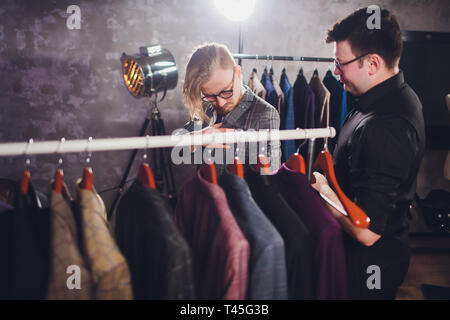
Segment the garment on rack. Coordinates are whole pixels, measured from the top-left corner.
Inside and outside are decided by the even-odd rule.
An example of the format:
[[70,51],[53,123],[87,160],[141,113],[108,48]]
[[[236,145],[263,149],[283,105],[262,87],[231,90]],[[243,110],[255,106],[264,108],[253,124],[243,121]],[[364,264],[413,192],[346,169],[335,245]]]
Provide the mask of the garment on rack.
[[254,93],[261,98],[265,100],[266,98],[266,94],[267,94],[266,90],[263,85],[259,79],[255,68],[252,72],[251,74],[247,85],[252,91]]
[[310,80],[309,85],[315,96],[315,128],[324,128],[329,126],[330,110],[329,112],[330,104],[330,93],[321,80],[318,75],[314,74],[313,75]]
[[[281,120],[280,129],[286,130],[290,130],[295,129],[294,104],[294,90],[290,83],[286,73],[284,69],[283,70],[280,81],[280,86],[284,93],[285,98],[284,101],[284,111],[280,116]],[[287,161],[292,154],[296,152],[295,144],[295,140],[286,140],[282,142],[282,156],[283,162]]]
[[207,182],[201,175],[200,171],[183,185],[175,212],[175,217],[178,227],[190,246],[194,265],[194,280],[198,299],[223,299],[227,300],[236,299],[241,300],[246,298],[248,283],[248,267],[250,251],[249,244],[239,227],[228,205],[225,193],[220,186]]
[[261,77],[261,82],[265,88],[267,93],[266,96],[266,101],[276,109],[278,109],[277,110],[279,114],[278,103],[278,95],[275,89],[270,76],[267,71],[267,69],[265,69]]
[[307,227],[313,238],[314,247],[313,268],[314,273],[313,278],[316,285],[316,294],[318,299],[348,299],[348,288],[344,247],[342,229],[340,225],[328,210],[318,192],[312,188],[305,175],[299,172],[292,171],[284,163],[279,170],[272,176],[272,182],[283,195],[287,201]]
[[244,176],[250,188],[253,198],[276,229],[278,230],[284,241],[288,284],[288,298],[293,300],[302,299],[312,299],[315,297],[314,290],[312,263],[313,259],[313,247],[311,235],[307,228],[278,191],[269,182],[271,176],[262,175],[252,170],[248,170]]
[[[62,194],[55,191],[50,187],[49,198],[50,196],[51,232],[51,264],[49,282],[47,292],[46,299],[51,300],[85,300],[91,298],[91,276],[79,249],[78,245],[79,243],[77,226],[71,206],[71,197],[65,184],[62,190]],[[79,280],[80,287],[69,288],[67,282],[70,275],[67,271],[74,272],[68,268],[71,266],[77,266],[77,271],[81,276]]]
[[[408,239],[408,211],[416,191],[417,175],[425,147],[425,129],[421,103],[417,96],[404,80],[403,71],[373,87],[357,99],[358,104],[348,116],[340,134],[334,153],[336,177],[344,193],[371,218],[369,230],[381,235],[376,248],[366,249],[354,241],[347,246],[348,258],[354,263],[364,263],[373,261],[378,259],[380,267],[388,267],[400,278],[406,274],[405,266],[409,262]],[[357,285],[353,296],[366,298],[374,296],[357,278],[351,278],[351,283]],[[368,268],[360,264],[356,266],[349,264],[349,268]],[[385,298],[392,298],[392,292],[386,292]],[[386,252],[385,256],[376,254],[383,251],[383,246]],[[386,254],[395,248],[397,254]],[[384,291],[383,286],[378,294]]]
[[102,198],[93,190],[87,190],[80,187],[80,179],[76,184],[76,192],[77,214],[81,223],[82,233],[83,252],[84,258],[91,273],[92,285],[93,286],[92,299],[104,300],[125,300],[133,298],[132,293],[130,274],[127,263],[116,244],[108,224],[106,211]]
[[[296,80],[294,84],[294,109],[295,127],[304,129],[315,128],[315,122],[314,118],[315,112],[315,98],[314,94],[301,71],[298,75]],[[307,157],[307,151],[306,147],[299,150],[303,157]],[[302,140],[295,140],[296,148],[299,148],[302,143]]]
[[168,300],[181,299],[186,300],[195,298],[190,250],[174,222],[170,207],[166,200],[157,190],[142,186],[135,181],[120,200],[116,213],[115,234],[119,248],[126,258],[131,272],[134,299],[157,299]]
[[277,108],[280,115],[280,116],[285,114],[284,106],[284,102],[285,98],[284,93],[279,84],[279,82],[278,80],[272,72],[269,75],[270,78],[277,95],[277,104],[275,107]]
[[40,208],[38,205],[36,192],[31,183],[29,183],[27,196],[19,191],[19,183],[17,186],[16,196],[12,221],[11,230],[11,255],[9,258],[2,255],[2,264],[11,263],[11,274],[3,276],[11,276],[10,291],[7,297],[14,299],[45,299],[48,284],[50,265],[50,216],[48,208]]
[[0,201],[4,201],[3,202],[12,206],[14,205],[15,193],[16,189],[16,182],[12,180],[4,178],[0,178]]
[[0,256],[2,257],[2,261],[0,264],[0,299],[7,299],[11,298],[11,282],[12,278],[11,278],[13,266],[11,263],[12,255],[12,247],[11,242],[13,230],[12,230],[14,215],[15,214],[14,209],[10,204],[0,200]]
[[225,170],[219,178],[219,184],[225,192],[228,204],[239,226],[250,245],[250,255],[248,269],[248,282],[247,299],[254,300],[276,300],[287,299],[287,284],[284,241],[279,233],[263,213],[253,199],[247,184],[245,180],[232,174]]
[[[329,125],[336,129],[336,137],[338,137],[341,126],[341,114],[343,111],[343,95],[344,89],[340,82],[333,76],[331,71],[329,69],[323,79],[323,83],[330,93],[330,105],[329,110],[330,114]],[[332,152],[337,139],[329,139],[328,144],[330,152]]]

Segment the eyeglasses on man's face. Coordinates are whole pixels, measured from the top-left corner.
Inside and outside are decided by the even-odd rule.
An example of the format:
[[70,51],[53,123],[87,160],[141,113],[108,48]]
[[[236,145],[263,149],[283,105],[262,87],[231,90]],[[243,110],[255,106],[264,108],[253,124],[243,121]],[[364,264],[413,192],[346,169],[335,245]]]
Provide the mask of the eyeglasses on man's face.
[[344,66],[356,61],[368,55],[370,53],[366,53],[353,59],[344,63],[340,63],[338,60],[334,59],[334,62],[335,66],[339,71],[339,73],[342,73],[343,71],[342,69]]
[[217,101],[217,97],[220,97],[224,99],[228,99],[232,97],[233,95],[233,89],[229,89],[231,90],[224,90],[220,92],[220,93],[216,95],[212,94],[210,95],[206,95],[202,96],[202,100],[206,102],[213,102]]
[[206,102],[215,102],[217,101],[217,97],[221,97],[223,99],[228,99],[232,97],[233,96],[234,82],[234,71],[233,74],[232,80],[230,85],[232,85],[231,89],[227,90],[222,90],[220,93],[216,94],[202,95],[202,100]]

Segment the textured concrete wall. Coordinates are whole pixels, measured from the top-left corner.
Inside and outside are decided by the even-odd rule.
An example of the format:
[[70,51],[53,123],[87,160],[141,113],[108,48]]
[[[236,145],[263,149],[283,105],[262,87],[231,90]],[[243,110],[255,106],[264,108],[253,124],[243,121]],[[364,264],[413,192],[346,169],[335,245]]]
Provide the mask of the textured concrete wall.
[[[184,107],[181,90],[187,58],[194,46],[206,41],[224,42],[235,53],[238,48],[238,25],[224,18],[210,0],[183,0],[69,1],[21,1],[1,0],[0,7],[0,114],[2,123],[0,142],[25,141],[31,137],[36,140],[77,139],[137,136],[148,109],[148,100],[133,98],[123,87],[120,58],[122,52],[136,53],[139,46],[158,43],[169,49],[173,54],[179,68],[179,80],[177,88],[168,92],[167,97],[160,106],[169,133],[189,119]],[[373,4],[385,5],[397,14],[403,29],[450,32],[450,9],[448,0],[386,1],[330,1],[258,0],[254,14],[243,24],[245,53],[332,57],[332,46],[323,42],[326,31],[335,21],[361,6]],[[117,185],[131,152],[96,152],[92,158],[96,188],[101,191]],[[49,179],[54,175],[57,155],[32,156],[32,179],[40,189],[45,188]],[[80,174],[85,157],[78,154],[68,154],[63,157],[66,180],[70,186]],[[24,167],[24,157],[0,158],[0,176],[17,179]],[[67,7],[74,4],[81,8],[81,30],[70,30],[66,27]],[[292,62],[272,62],[276,73],[286,66],[289,78],[293,80],[301,65]],[[308,79],[316,67],[322,76],[331,64],[302,63]],[[192,167],[180,166],[174,168],[179,186],[192,172]],[[244,60],[244,77],[253,66],[262,71],[267,62]],[[102,194],[108,207],[111,203],[112,192]]]

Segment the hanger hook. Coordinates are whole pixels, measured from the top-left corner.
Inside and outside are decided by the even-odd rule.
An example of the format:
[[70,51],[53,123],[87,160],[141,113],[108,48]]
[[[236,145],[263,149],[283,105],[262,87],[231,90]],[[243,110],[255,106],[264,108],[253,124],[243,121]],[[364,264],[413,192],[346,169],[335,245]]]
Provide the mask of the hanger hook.
[[91,162],[92,152],[89,150],[90,144],[92,141],[92,137],[89,137],[87,143],[86,151],[87,153],[86,163],[88,166]]
[[58,166],[57,164],[57,169],[62,169],[63,160],[62,156],[61,149],[62,144],[65,142],[65,138],[63,137],[62,137],[58,145],[57,152],[58,155],[59,153]]
[[146,144],[143,157],[144,161],[146,161],[148,157],[147,151],[148,153],[149,140],[150,136],[148,135],[146,135]]
[[26,159],[25,162],[26,166],[26,170],[29,170],[31,162],[30,157],[29,159],[28,155],[29,157],[28,150],[30,146],[31,145],[32,145],[34,141],[33,138],[30,138],[26,146],[26,148],[24,154]]

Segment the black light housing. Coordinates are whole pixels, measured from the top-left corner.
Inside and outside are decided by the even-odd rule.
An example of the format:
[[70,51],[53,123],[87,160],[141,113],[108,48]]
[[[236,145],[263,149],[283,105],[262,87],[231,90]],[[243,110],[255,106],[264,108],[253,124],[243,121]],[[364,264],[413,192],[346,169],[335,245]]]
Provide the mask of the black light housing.
[[173,56],[169,50],[163,48],[159,45],[152,45],[139,48],[139,54],[129,55],[123,53],[121,58],[124,82],[127,89],[135,98],[149,97],[158,92],[164,92],[162,99],[164,99],[167,90],[173,89],[177,86],[178,74],[176,64]]

